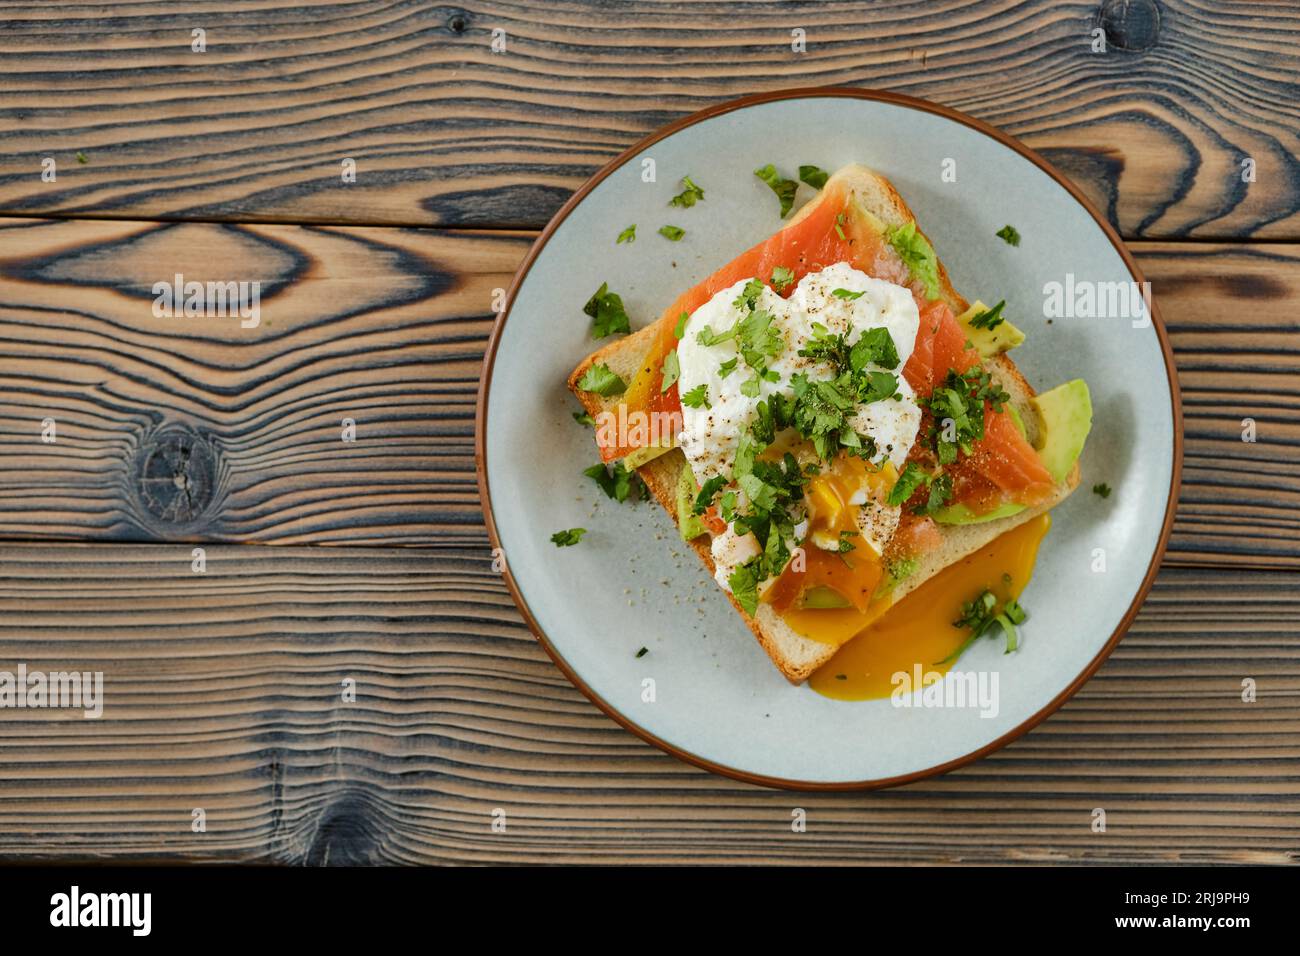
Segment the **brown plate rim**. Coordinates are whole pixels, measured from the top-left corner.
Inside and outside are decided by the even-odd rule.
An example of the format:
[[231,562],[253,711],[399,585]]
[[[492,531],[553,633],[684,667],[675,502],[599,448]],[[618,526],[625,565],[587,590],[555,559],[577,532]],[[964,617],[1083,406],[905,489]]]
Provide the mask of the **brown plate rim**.
[[[783,789],[817,791],[870,790],[910,783],[953,770],[992,753],[1033,729],[1071,698],[1111,654],[1144,603],[1165,554],[1172,528],[1181,474],[1183,451],[1181,396],[1172,350],[1157,303],[1151,298],[1151,318],[1164,356],[1173,420],[1173,438],[1171,482],[1160,536],[1144,577],[1126,613],[1105,645],[1075,679],[1044,707],[1011,730],[975,751],[949,761],[904,775],[860,781],[800,781],[755,774],[701,758],[654,735],[618,711],[578,677],[540,629],[505,562],[502,572],[508,589],[532,633],[563,674],[605,714],[641,739],[689,764],[744,782]],[[1035,164],[1068,192],[1088,212],[1116,249],[1136,282],[1144,282],[1143,274],[1120,237],[1079,189],[1036,152],[991,125],[946,106],[891,91],[829,86],[783,89],[741,97],[692,113],[644,137],[601,168],[557,211],[532,246],[510,285],[503,309],[495,320],[485,355],[477,398],[475,425],[475,465],[484,518],[493,552],[501,549],[488,490],[486,452],[486,413],[494,360],[515,296],[531,267],[558,227],[600,182],[652,144],[701,121],[758,104],[797,98],[850,98],[884,102],[937,115],[959,123],[992,138]]]

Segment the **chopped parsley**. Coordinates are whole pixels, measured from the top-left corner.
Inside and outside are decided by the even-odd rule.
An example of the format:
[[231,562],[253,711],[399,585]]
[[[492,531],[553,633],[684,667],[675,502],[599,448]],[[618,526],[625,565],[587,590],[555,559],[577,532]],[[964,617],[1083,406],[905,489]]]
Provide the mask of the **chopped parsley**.
[[553,534],[550,539],[557,547],[568,547],[578,544],[587,529],[583,528],[572,528],[565,530],[559,531]]
[[726,378],[738,365],[738,358],[734,357],[721,363],[719,367],[719,378]]
[[946,473],[940,473],[930,479],[928,500],[913,507],[913,513],[920,515],[931,515],[949,503],[953,496],[953,482],[951,476]]
[[891,370],[898,368],[900,360],[895,344],[888,329],[883,327],[876,327],[865,330],[850,351],[850,368],[856,372],[861,371],[869,362]]
[[777,266],[773,268],[770,279],[771,284],[778,293],[783,292],[794,282],[795,278],[793,270],[782,266]]
[[842,288],[837,288],[832,291],[832,295],[837,298],[848,301],[856,300],[865,294],[865,290],[861,291],[854,291]]
[[936,299],[939,295],[938,263],[933,248],[917,230],[914,222],[909,222],[904,225],[886,230],[886,238],[908,268],[912,278],[922,284],[929,299]]
[[634,487],[640,489],[641,481],[634,471],[627,469],[622,461],[616,461],[611,466],[604,463],[598,463],[584,470],[583,474],[593,479],[607,496],[621,503],[627,501]]
[[584,313],[593,319],[592,332],[593,338],[600,339],[616,333],[625,333],[630,332],[629,318],[624,308],[621,298],[618,294],[609,291],[607,283],[602,283],[601,287],[594,293],[583,308]]
[[1001,313],[1005,305],[1005,300],[1001,300],[990,309],[983,310],[974,315],[968,322],[973,328],[991,330],[1002,324],[1005,320]]
[[[729,577],[728,582],[738,603],[751,615],[756,611],[758,585],[767,578],[779,576],[791,557],[786,541],[793,538],[793,523],[789,511],[790,507],[801,500],[806,479],[793,455],[786,453],[781,462],[758,460],[752,456],[755,450],[752,446],[745,462],[746,469],[736,476],[750,501],[750,510],[733,516],[733,527],[738,534],[752,533],[760,542],[766,542],[763,551],[735,569]],[[737,468],[741,466],[741,457],[738,452]]]
[[697,202],[704,200],[704,191],[693,182],[689,176],[684,176],[681,181],[681,185],[685,187],[683,191],[670,200],[669,205],[674,207],[687,208],[693,207]]
[[747,614],[752,615],[756,612],[758,600],[758,590],[761,555],[740,565],[732,571],[728,578],[728,583],[735,598]]
[[726,476],[717,475],[705,481],[698,494],[693,507],[693,513],[698,516],[704,514],[712,504],[717,494],[727,483]]
[[638,659],[644,657],[648,652],[648,648],[642,646],[636,653],[634,657]]
[[993,383],[989,373],[978,364],[962,374],[950,368],[944,379],[933,391],[929,398],[920,400],[920,404],[932,411],[935,423],[932,429],[933,446],[940,464],[946,465],[957,461],[958,451],[969,455],[975,443],[984,437],[984,404],[986,400],[994,412],[998,412],[1011,396]]
[[676,383],[680,375],[680,366],[677,352],[674,348],[665,358],[662,367],[662,374],[661,393],[666,392]]
[[603,363],[597,363],[589,367],[580,378],[577,383],[579,389],[601,395],[605,397],[621,394],[627,389],[627,383]]
[[588,426],[594,427],[596,423],[590,414],[585,411],[580,412],[571,412],[572,416],[577,423]]
[[1002,239],[1007,243],[1012,246],[1018,247],[1020,243],[1020,235],[1014,227],[1008,224],[1003,227],[994,234]]
[[616,240],[616,244],[629,243],[634,242],[636,238],[636,224],[632,224],[620,232]]
[[683,405],[690,407],[697,408],[703,407],[712,408],[707,396],[707,384],[700,384],[681,395],[680,399]]
[[848,540],[851,537],[859,537],[861,533],[847,530],[844,530],[839,533],[838,552],[842,554],[853,551],[856,547],[852,542]]
[[659,234],[670,240],[675,242],[681,240],[685,234],[685,230],[679,227],[671,225],[664,225],[658,230]]
[[894,373],[867,368],[871,362],[896,368],[899,363],[896,349],[886,329],[868,330],[852,348],[843,334],[833,334],[819,323],[814,325],[814,336],[799,355],[827,362],[836,374],[830,381],[811,381],[802,372],[792,376],[793,398],[773,395],[769,415],[774,425],[794,427],[802,437],[812,441],[819,457],[829,461],[841,448],[858,457],[874,458],[878,452],[873,440],[856,432],[849,421],[858,405],[894,398],[898,393],[898,378]]
[[[697,336],[697,340],[706,347],[735,340],[741,358],[755,373],[740,386],[741,394],[755,398],[759,393],[761,381],[779,381],[779,375],[768,368],[768,360],[780,354],[785,342],[779,330],[773,324],[775,317],[768,310],[756,308],[757,301],[765,287],[760,279],[751,279],[733,302],[733,307],[744,313],[731,328],[724,332],[715,333],[710,326],[705,326]],[[724,375],[736,367],[734,359],[722,364],[722,371]]]
[[1105,483],[1094,484],[1091,491],[1104,499],[1108,499],[1112,492],[1111,487]]
[[756,278],[747,281],[741,292],[733,302],[733,307],[742,311],[755,309],[758,297],[762,294],[764,286],[761,280]]
[[845,220],[845,215],[841,213],[836,216],[834,227],[838,236],[842,241],[846,240],[846,237],[842,227]]
[[802,372],[791,377],[794,394],[792,401],[777,395],[772,396],[773,416],[782,425],[791,425],[805,438],[811,441],[820,459],[829,460],[840,450],[844,449],[859,457],[872,458],[878,453],[873,440],[856,432],[850,421],[857,404],[847,373],[832,381],[812,381]]
[[815,165],[801,165],[799,168],[799,177],[801,181],[813,188],[819,190],[823,188],[830,175]]
[[887,497],[887,503],[892,506],[900,506],[910,498],[920,486],[930,480],[930,475],[915,462],[908,461]]
[[784,219],[792,207],[798,186],[797,182],[781,177],[771,163],[754,170],[754,174],[769,186],[778,197],[780,204],[780,217]]
[[674,337],[680,340],[684,335],[685,327],[689,319],[689,312],[683,311],[678,318],[674,330]]
[[1000,628],[1006,639],[1005,653],[1011,653],[1018,648],[1018,633],[1015,626],[1027,619],[1027,612],[1013,599],[1009,600],[998,610],[996,597],[987,588],[975,600],[963,603],[960,617],[952,623],[954,627],[971,630],[971,634],[953,653],[935,664],[944,664],[956,659],[976,640],[996,625]]
[[78,151],[76,154],[76,159],[79,164],[88,164],[88,159],[86,155],[83,151]]

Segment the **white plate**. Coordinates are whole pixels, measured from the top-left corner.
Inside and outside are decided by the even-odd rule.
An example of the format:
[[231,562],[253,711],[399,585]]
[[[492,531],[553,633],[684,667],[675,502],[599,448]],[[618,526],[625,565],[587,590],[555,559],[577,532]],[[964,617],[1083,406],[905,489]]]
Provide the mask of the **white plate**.
[[[898,783],[950,768],[1001,746],[1049,715],[1098,667],[1134,616],[1155,573],[1171,524],[1181,451],[1179,408],[1169,349],[1159,320],[1138,329],[1127,318],[1045,319],[1043,286],[1054,281],[1124,282],[1141,279],[1117,237],[1042,159],[990,127],[934,104],[874,91],[829,89],[768,94],[706,110],[649,137],[603,169],[555,216],[522,267],[488,349],[478,411],[479,482],[490,532],[505,556],[512,593],[545,648],[580,689],[629,729],[683,759],[751,782],[803,788],[869,787]],[[775,196],[751,171],[771,161],[788,176],[804,163],[830,170],[861,161],[892,180],[932,240],[957,289],[970,299],[1007,300],[1006,312],[1029,336],[1014,358],[1036,388],[1083,376],[1090,385],[1095,411],[1079,491],[1059,507],[1023,602],[1030,612],[1020,652],[1006,656],[994,639],[976,642],[957,669],[999,673],[998,712],[990,718],[968,708],[897,708],[889,701],[837,702],[783,679],[657,504],[617,505],[580,472],[598,459],[590,430],[573,422],[565,377],[595,346],[582,306],[602,281],[621,294],[635,326],[649,323],[680,293],[780,227]],[[706,200],[687,210],[667,206],[686,174],[705,190]],[[578,547],[558,549],[548,540],[554,531],[577,526],[590,529]],[[666,222],[687,229],[685,240],[673,244],[655,233]],[[993,237],[1008,222],[1022,233],[1018,249]],[[638,226],[636,243],[615,246],[615,236],[632,222]],[[1098,481],[1116,489],[1107,501],[1088,491]],[[657,182],[643,182],[645,159],[654,159]],[[955,183],[940,176],[947,160],[955,161]],[[1098,549],[1105,552],[1105,572],[1095,571]],[[654,681],[654,702],[644,700],[647,679]],[[801,186],[798,203],[814,194]]]

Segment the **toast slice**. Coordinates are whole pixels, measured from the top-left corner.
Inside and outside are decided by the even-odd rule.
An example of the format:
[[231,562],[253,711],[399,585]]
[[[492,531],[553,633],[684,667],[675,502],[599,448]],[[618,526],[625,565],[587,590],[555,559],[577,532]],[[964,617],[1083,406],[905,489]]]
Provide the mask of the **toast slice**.
[[[944,568],[977,551],[1002,534],[1052,508],[1070,494],[1080,481],[1077,463],[1046,502],[1007,517],[970,525],[941,525],[942,546],[921,557],[914,571],[895,585],[891,593],[895,602]],[[732,595],[723,591],[779,669],[793,683],[801,683],[838,651],[839,646],[810,639],[794,631],[769,604],[760,603],[753,617],[746,613]],[[600,348],[578,364],[568,379],[568,386],[591,416],[617,409],[619,396],[607,399],[577,387],[577,382],[593,364],[604,363],[625,380],[632,380],[648,354],[661,323],[674,321],[668,314],[643,329]],[[916,221],[903,199],[884,177],[859,164],[840,169],[834,177],[850,188],[865,209],[892,228]],[[1010,397],[1010,404],[1020,413],[1029,442],[1037,446],[1041,424],[1030,400],[1036,393],[1006,353],[1001,353],[983,360],[983,366]],[[676,491],[681,470],[689,466],[683,453],[676,447],[636,469],[651,493],[676,521]],[[956,316],[964,313],[970,304],[953,288],[941,260],[939,266],[940,294]],[[690,542],[712,576],[715,569],[708,534]],[[828,190],[804,205],[783,228],[790,228],[811,212]]]

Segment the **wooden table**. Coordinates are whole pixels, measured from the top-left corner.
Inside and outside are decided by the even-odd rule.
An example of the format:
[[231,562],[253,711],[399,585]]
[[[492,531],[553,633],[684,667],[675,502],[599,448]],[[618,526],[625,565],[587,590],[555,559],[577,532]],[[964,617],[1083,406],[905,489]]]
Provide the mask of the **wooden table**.
[[[0,852],[8,858],[266,861],[321,864],[388,862],[1295,862],[1300,841],[1300,348],[1300,16],[1293,5],[1221,2],[639,3],[556,2],[82,3],[0,1],[0,608],[0,668],[103,670],[106,708],[97,722],[63,711],[0,710]],[[531,638],[492,567],[476,489],[472,448],[475,393],[494,304],[539,229],[586,176],[645,133],[692,110],[751,92],[813,84],[869,85],[922,96],[990,121],[1040,151],[1083,188],[1125,236],[1153,284],[1176,349],[1187,433],[1184,481],[1168,560],[1137,623],[1098,675],[1052,719],[1001,752],[944,777],[876,793],[794,794],[739,784],[686,766],[620,729],[570,686]],[[188,279],[261,281],[262,323],[154,317],[152,285],[179,272]],[[791,808],[807,810],[807,833],[791,833]],[[1257,442],[1242,442],[1243,418],[1256,421]],[[1258,700],[1242,702],[1243,678],[1256,681]],[[793,29],[806,31],[806,53],[791,51]],[[1091,829],[1096,807],[1107,810],[1106,833]],[[344,680],[356,680],[356,703],[341,700]]]

